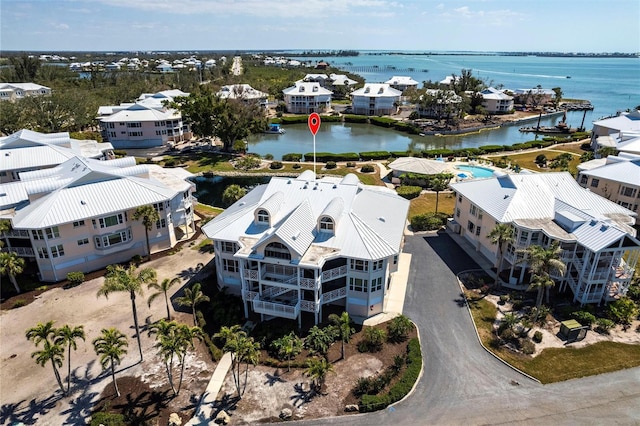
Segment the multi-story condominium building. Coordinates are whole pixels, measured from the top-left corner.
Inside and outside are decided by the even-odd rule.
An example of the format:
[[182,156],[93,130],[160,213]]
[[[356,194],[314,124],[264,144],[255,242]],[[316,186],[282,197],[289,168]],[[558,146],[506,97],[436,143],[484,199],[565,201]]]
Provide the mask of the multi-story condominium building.
[[[502,175],[491,178],[458,182],[449,185],[456,195],[454,219],[459,225],[459,232],[474,246],[477,251],[495,264],[505,285],[526,289],[530,275],[523,250],[532,245],[548,247],[557,242],[562,250],[562,259],[567,266],[565,276],[554,278],[561,293],[567,289],[572,292],[574,301],[583,304],[608,302],[626,294],[640,256],[640,243],[632,226],[635,222],[636,213],[580,187],[568,172],[561,173],[519,174]],[[500,223],[512,225],[514,232],[514,242],[506,246],[503,265],[497,265],[499,259],[497,246],[492,244],[488,235],[495,226]]]
[[605,158],[592,160],[578,165],[578,175],[576,179],[580,186],[588,189],[593,192],[630,210],[637,213],[640,202],[640,155],[626,154],[623,153],[617,156],[611,155]]
[[384,299],[389,286],[391,274],[397,270],[397,261],[402,248],[404,231],[409,202],[385,187],[363,185],[355,175],[316,180],[313,171],[306,171],[296,178],[273,177],[269,183],[255,188],[244,197],[204,226],[203,230],[214,244],[218,286],[242,296],[246,317],[252,312],[260,314],[263,320],[277,317],[302,320],[304,312],[317,323],[323,318],[323,307],[329,304],[342,306],[351,316],[366,318],[382,312]]
[[289,113],[308,114],[315,112],[321,112],[328,111],[331,107],[331,100],[332,92],[316,82],[307,82],[297,81],[294,86],[287,88],[283,90],[285,104]]
[[193,194],[196,186],[187,179],[193,175],[182,169],[164,169],[156,165],[136,165],[134,157],[103,161],[77,157],[72,157],[56,167],[20,173],[20,181],[0,185],[0,219],[10,219],[12,230],[1,236],[5,244],[2,251],[12,251],[37,265],[40,281],[54,282],[65,279],[67,273],[76,271],[89,272],[103,268],[111,264],[128,261],[135,255],[145,255],[147,251],[145,229],[142,222],[133,219],[134,213],[139,206],[151,205],[158,211],[160,219],[149,232],[151,253],[173,247],[179,241],[194,235]]
[[501,91],[492,87],[490,87],[480,92],[483,98],[482,106],[483,106],[489,114],[501,114],[510,113],[514,108],[514,101],[513,97],[508,95]]
[[51,94],[51,89],[48,87],[33,83],[0,83],[0,101],[6,100],[13,101],[21,99],[30,96],[46,96]]
[[56,166],[73,157],[78,156],[100,160],[107,160],[115,158],[113,152],[113,146],[109,143],[99,143],[93,140],[77,140],[70,137],[69,133],[65,132],[50,134],[45,134],[24,129],[0,139],[0,184],[19,180],[21,172],[44,169]]
[[177,97],[187,96],[190,94],[177,90],[169,90],[153,94],[143,94],[135,103],[126,103],[116,106],[101,106],[98,111],[98,118],[103,139],[110,142],[116,148],[149,148],[191,139],[192,133],[187,123],[183,122],[180,112],[164,105]]
[[[596,152],[601,148],[607,147],[617,149],[627,141],[640,139],[640,110],[634,110],[630,112],[620,112],[617,116],[602,119],[593,122],[591,138],[591,146]],[[636,152],[640,152],[637,141],[636,143]],[[635,152],[627,149],[622,150],[629,152]]]
[[394,76],[383,83],[389,84],[393,88],[402,92],[410,88],[418,88],[419,82],[415,80],[408,76]]
[[389,84],[383,83],[368,83],[363,87],[351,93],[353,113],[358,114],[367,115],[371,116],[376,115],[389,115],[395,113],[401,96],[402,92],[393,88]]

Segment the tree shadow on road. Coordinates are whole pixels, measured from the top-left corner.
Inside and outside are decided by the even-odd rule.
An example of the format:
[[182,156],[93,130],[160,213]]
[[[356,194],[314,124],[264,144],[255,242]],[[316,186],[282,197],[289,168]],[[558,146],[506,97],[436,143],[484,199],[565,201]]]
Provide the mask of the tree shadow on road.
[[60,390],[56,390],[53,395],[50,396],[41,400],[34,398],[23,408],[20,408],[26,400],[23,400],[17,403],[8,403],[0,406],[0,423],[4,424],[23,423],[26,425],[32,425],[37,424],[38,418],[46,415],[49,411],[55,407],[58,401],[62,398],[62,394]]

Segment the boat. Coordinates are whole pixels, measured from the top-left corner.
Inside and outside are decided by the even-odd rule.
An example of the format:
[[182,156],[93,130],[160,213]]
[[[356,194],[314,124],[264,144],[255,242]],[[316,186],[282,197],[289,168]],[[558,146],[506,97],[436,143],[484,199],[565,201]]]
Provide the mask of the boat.
[[280,127],[280,124],[274,123],[270,123],[268,129],[263,133],[272,134],[284,134],[285,132],[285,130]]
[[570,76],[566,76],[567,79],[570,79],[572,77]]
[[555,126],[544,126],[536,127],[532,126],[528,127],[522,127],[518,130],[521,132],[531,132],[543,134],[570,134],[575,133],[578,129],[569,127],[565,124],[561,123]]

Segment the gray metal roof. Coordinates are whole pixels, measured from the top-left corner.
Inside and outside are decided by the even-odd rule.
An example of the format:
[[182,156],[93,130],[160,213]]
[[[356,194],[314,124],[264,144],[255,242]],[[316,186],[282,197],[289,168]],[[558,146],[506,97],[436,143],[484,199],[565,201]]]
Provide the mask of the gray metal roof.
[[606,164],[596,168],[582,171],[581,174],[594,177],[613,181],[632,186],[640,186],[640,159],[632,161],[625,161],[614,163]]
[[[355,175],[342,178],[327,177],[314,181],[312,172],[303,174],[295,179],[291,178],[273,177],[268,184],[256,187],[244,197],[204,226],[203,230],[209,238],[216,240],[237,241],[241,244],[262,244],[275,238],[282,242],[302,256],[302,263],[319,261],[323,256],[339,254],[346,257],[370,259],[381,259],[399,252],[409,205],[409,201],[398,196],[395,192],[384,187],[361,185]],[[254,212],[275,194],[282,193],[276,221],[270,227],[255,224]],[[335,234],[317,231],[318,218],[329,211],[337,216]],[[248,253],[246,247],[242,253]],[[342,202],[342,209],[337,208]]]

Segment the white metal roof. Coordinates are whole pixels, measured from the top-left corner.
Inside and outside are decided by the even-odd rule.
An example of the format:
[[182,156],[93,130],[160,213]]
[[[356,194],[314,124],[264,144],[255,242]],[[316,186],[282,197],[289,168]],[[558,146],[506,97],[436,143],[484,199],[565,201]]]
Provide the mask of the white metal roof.
[[286,95],[297,95],[310,96],[329,95],[333,94],[333,92],[323,87],[317,82],[303,82],[299,81],[295,83],[295,85],[284,89],[283,92]]
[[354,91],[351,95],[352,97],[356,97],[360,96],[365,97],[398,97],[402,95],[402,92],[396,89],[392,88],[389,84],[383,83],[367,83],[364,87]]
[[386,84],[394,85],[415,86],[416,86],[420,83],[409,76],[394,76],[389,79],[389,80],[385,81]]
[[395,171],[415,173],[429,175],[434,174],[438,174],[452,171],[453,167],[442,161],[433,160],[415,157],[400,157],[389,164],[388,168],[389,168]]
[[640,131],[640,110],[636,110],[629,113],[623,113],[618,116],[601,120],[594,121],[593,123],[594,127],[604,127],[619,132],[623,131],[628,132],[636,132]]
[[172,109],[166,111],[162,111],[151,106],[145,105],[141,103],[137,103],[126,109],[116,112],[108,117],[101,118],[101,122],[116,122],[147,121],[160,121],[177,118],[180,118],[180,113]]
[[[399,251],[409,205],[409,202],[387,188],[363,185],[349,176],[341,179],[337,178],[310,179],[307,173],[296,179],[291,178],[273,177],[268,184],[259,186],[204,226],[203,230],[209,238],[227,241],[236,241],[247,244],[263,244],[276,237],[299,254],[303,254],[301,262],[316,262],[317,253],[338,253],[346,257],[373,259],[382,259]],[[268,204],[273,211],[272,196],[279,193],[283,194],[276,196],[280,203],[275,220],[270,227],[255,224],[254,213],[257,208]],[[330,211],[336,222],[335,234],[317,231],[318,218]]]
[[581,171],[581,174],[594,177],[613,181],[634,186],[640,186],[640,159],[632,161],[625,161],[607,164],[601,166],[593,169]]

